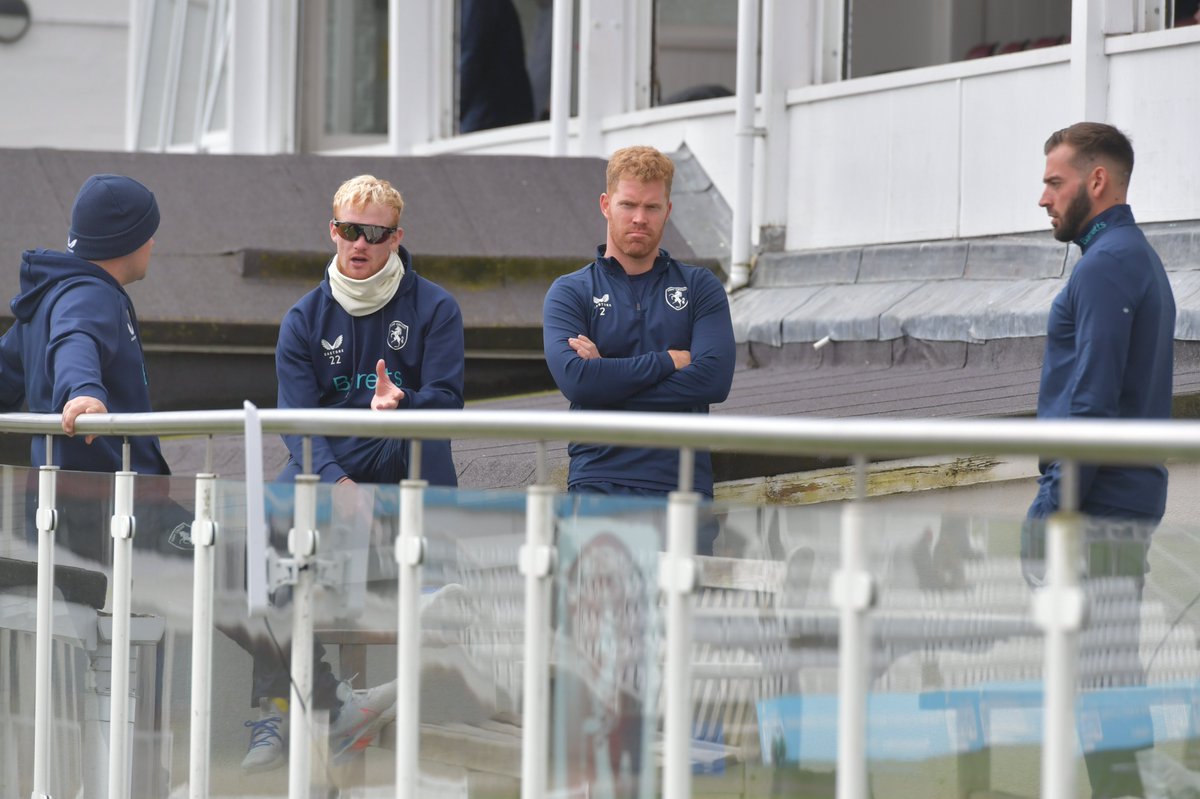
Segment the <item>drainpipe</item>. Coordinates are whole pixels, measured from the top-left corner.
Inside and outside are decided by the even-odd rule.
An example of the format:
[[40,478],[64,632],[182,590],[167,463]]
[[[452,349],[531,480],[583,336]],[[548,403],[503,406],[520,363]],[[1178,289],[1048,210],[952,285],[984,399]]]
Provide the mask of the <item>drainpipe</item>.
[[738,0],[738,24],[735,135],[735,168],[736,178],[732,229],[731,267],[727,290],[731,292],[748,284],[751,256],[751,239],[753,204],[753,153],[757,131],[755,127],[755,96],[757,77],[757,32],[758,0]]
[[570,115],[573,30],[573,0],[554,0],[552,30],[551,89],[550,115],[551,119],[550,156],[562,156],[567,154],[568,142],[568,124]]

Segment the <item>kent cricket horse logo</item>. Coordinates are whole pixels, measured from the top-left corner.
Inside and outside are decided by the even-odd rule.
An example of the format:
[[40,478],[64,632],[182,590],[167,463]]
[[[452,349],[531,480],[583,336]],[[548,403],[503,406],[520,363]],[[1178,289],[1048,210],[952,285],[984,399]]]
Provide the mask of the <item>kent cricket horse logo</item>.
[[390,322],[387,338],[388,346],[394,350],[399,350],[403,348],[408,341],[409,328],[406,324],[397,320]]

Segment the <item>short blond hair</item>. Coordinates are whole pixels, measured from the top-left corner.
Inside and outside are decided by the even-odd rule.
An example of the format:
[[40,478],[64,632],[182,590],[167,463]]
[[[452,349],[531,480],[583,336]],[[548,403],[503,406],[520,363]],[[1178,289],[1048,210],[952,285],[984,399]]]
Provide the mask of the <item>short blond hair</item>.
[[655,148],[648,146],[635,145],[619,149],[613,153],[608,162],[606,173],[606,192],[613,193],[622,178],[630,178],[647,183],[661,180],[665,182],[666,194],[670,197],[674,172],[674,164],[670,158]]
[[339,208],[362,208],[371,203],[393,208],[396,213],[395,225],[398,225],[405,204],[401,194],[389,181],[365,174],[351,178],[344,182],[335,193],[332,204],[335,218]]

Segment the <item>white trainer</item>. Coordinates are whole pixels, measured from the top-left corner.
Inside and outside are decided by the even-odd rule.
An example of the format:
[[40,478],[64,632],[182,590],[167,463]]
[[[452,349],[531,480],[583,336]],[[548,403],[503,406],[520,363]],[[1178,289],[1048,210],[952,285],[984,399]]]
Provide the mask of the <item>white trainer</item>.
[[244,726],[249,727],[251,731],[249,747],[241,765],[242,769],[248,772],[259,772],[266,771],[282,766],[286,759],[285,739],[287,732],[287,700],[280,698],[269,699],[264,697],[260,701],[260,716],[258,720],[245,722]]
[[370,689],[355,690],[345,681],[339,684],[336,695],[342,703],[336,717],[330,727],[330,754],[335,765],[344,762],[370,745],[383,727],[396,718],[397,684],[393,680]]

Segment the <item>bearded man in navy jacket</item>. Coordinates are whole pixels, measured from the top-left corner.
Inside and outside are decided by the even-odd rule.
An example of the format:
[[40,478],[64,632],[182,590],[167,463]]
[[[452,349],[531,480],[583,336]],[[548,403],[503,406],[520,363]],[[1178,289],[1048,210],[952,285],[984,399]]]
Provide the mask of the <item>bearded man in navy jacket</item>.
[[[1076,243],[1083,253],[1050,310],[1038,404],[1038,418],[1167,419],[1171,418],[1175,308],[1172,290],[1162,262],[1137,225],[1126,199],[1134,161],[1133,147],[1123,132],[1107,124],[1083,122],[1053,133],[1045,144],[1046,164],[1040,205],[1048,211],[1057,240]],[[1076,507],[1085,514],[1085,552],[1088,578],[1124,578],[1134,602],[1140,605],[1151,535],[1165,512],[1168,474],[1164,466],[1121,466],[1079,464]],[[1152,744],[1152,724],[1147,708],[1132,706],[1118,720],[1099,715],[1100,739],[1085,757],[1094,797],[1143,796],[1135,752]],[[1040,521],[1064,506],[1059,462],[1042,463],[1037,495],[1030,508],[1022,540],[1023,569],[1030,582],[1040,584],[1044,570],[1044,531]],[[1136,621],[1132,623],[1132,658],[1115,657],[1106,670],[1115,671],[1118,660],[1125,669],[1107,676],[1114,685],[1143,685]],[[1125,744],[1112,746],[1119,737]]]
[[[670,192],[675,167],[669,157],[651,147],[634,146],[615,151],[607,165],[606,190],[599,198],[600,209],[607,221],[607,237],[594,262],[553,282],[544,301],[544,351],[550,371],[573,410],[619,410],[707,414],[711,404],[724,401],[730,391],[736,356],[729,306],[722,283],[707,269],[678,262],[659,246],[671,211]],[[572,443],[569,448],[570,461],[568,487],[573,492],[662,496],[678,488],[679,456],[676,450]],[[707,452],[696,451],[693,490],[710,498],[714,495],[711,459]],[[700,540],[699,550],[711,549],[711,541]]]

